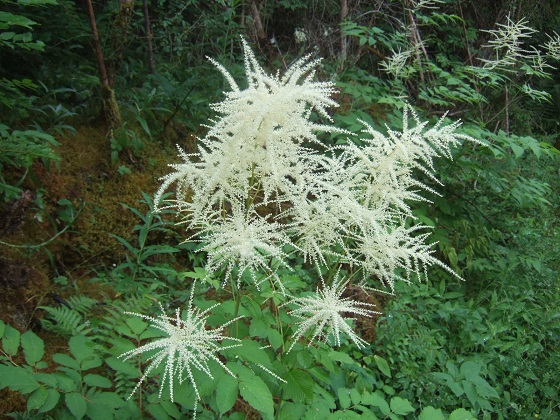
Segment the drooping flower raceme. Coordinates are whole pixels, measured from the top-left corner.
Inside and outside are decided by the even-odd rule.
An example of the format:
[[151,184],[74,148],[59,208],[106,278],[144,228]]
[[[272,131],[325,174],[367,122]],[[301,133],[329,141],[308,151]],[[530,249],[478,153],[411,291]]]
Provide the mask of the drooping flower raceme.
[[194,412],[196,413],[196,405],[200,397],[197,385],[193,376],[193,369],[200,370],[213,379],[208,363],[211,359],[219,364],[226,372],[233,376],[233,374],[218,357],[218,351],[242,345],[238,343],[225,346],[218,345],[219,341],[230,340],[240,343],[239,339],[223,336],[222,333],[225,327],[239,319],[238,317],[215,329],[206,329],[206,321],[210,312],[217,304],[203,311],[199,310],[193,304],[194,283],[188,306],[182,318],[178,308],[173,317],[168,317],[160,303],[161,316],[156,317],[130,312],[125,313],[150,321],[153,327],[163,332],[166,336],[124,353],[120,357],[125,360],[147,352],[156,351],[146,359],[150,364],[129,397],[140,387],[142,383],[152,371],[165,361],[165,367],[159,392],[160,399],[166,382],[168,381],[171,400],[173,402],[173,380],[176,376],[181,384],[187,379],[193,385],[196,396]]
[[294,298],[289,302],[299,307],[289,313],[301,319],[297,324],[297,329],[288,352],[292,349],[296,342],[309,331],[313,331],[309,344],[316,340],[327,341],[331,334],[334,339],[334,345],[341,346],[340,335],[344,333],[360,347],[364,347],[368,343],[357,335],[349,323],[352,319],[344,316],[348,314],[353,314],[368,317],[381,313],[370,310],[375,305],[353,300],[342,296],[349,281],[341,277],[337,274],[330,286],[326,285],[321,278],[322,289],[318,289],[312,296]]

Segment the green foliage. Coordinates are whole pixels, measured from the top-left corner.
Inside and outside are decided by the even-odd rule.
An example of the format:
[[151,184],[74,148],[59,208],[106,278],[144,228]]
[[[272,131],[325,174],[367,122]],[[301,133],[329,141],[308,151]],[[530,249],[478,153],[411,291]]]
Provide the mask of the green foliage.
[[[527,17],[526,25],[542,30],[523,47],[539,49],[558,28],[558,6],[550,2],[431,2],[440,8],[415,7],[423,2],[378,2],[381,9],[373,10],[368,2],[351,3],[346,21],[339,25],[339,2],[294,1],[256,2],[267,37],[259,44],[269,63],[288,65],[293,53],[317,47],[320,55],[332,57],[317,71],[321,79],[336,75],[342,111],[334,116],[335,125],[356,134],[363,129],[356,116],[381,132],[402,126],[402,109],[410,103],[434,121],[445,111],[464,120],[463,132],[486,142],[473,152],[461,147],[452,152],[454,161],[437,163],[444,187],[418,173],[418,179],[443,195],[428,203],[418,203],[412,211],[416,222],[431,226],[439,257],[466,280],[463,284],[435,269],[428,284],[398,288],[386,302],[372,346],[359,350],[342,334],[340,347],[295,345],[288,354],[297,325],[284,296],[266,282],[240,291],[234,287],[221,288],[224,278],[206,273],[203,243],[183,243],[167,219],[173,213],[154,214],[151,198],[144,194],[142,208],[125,207],[139,218],[134,241],[114,236],[128,255],[114,267],[95,267],[104,299],[89,299],[75,283],[75,295],[63,299],[71,306],[45,306],[44,329],[69,339],[68,347],[50,357],[49,341],[30,331],[22,332],[0,321],[0,387],[24,395],[28,410],[13,417],[91,418],[192,417],[196,396],[191,386],[174,381],[174,404],[165,393],[158,399],[163,365],[151,372],[141,391],[126,401],[145,368],[146,357],[125,361],[116,357],[162,335],[141,319],[131,317],[124,312],[157,313],[155,301],[169,301],[170,310],[187,301],[191,280],[198,280],[193,304],[202,309],[213,307],[207,323],[214,328],[241,314],[245,317],[229,326],[229,336],[242,338],[244,347],[222,351],[226,365],[236,376],[225,374],[216,362],[209,364],[214,380],[194,372],[202,400],[198,407],[199,418],[243,418],[249,411],[264,418],[417,418],[421,420],[487,418],[554,418],[560,407],[557,369],[560,364],[558,216],[558,69],[536,68],[532,59],[520,58],[512,68],[484,66],[484,60],[496,60],[495,50],[481,47],[492,40],[491,33],[515,5],[517,15]],[[107,146],[107,154],[123,176],[147,141],[157,141],[172,131],[180,142],[199,131],[224,85],[204,58],[212,55],[231,68],[234,79],[240,73],[238,33],[255,40],[254,17],[248,2],[230,1],[177,3],[163,0],[149,4],[157,73],[149,75],[142,8],[135,7],[125,32],[115,26],[118,2],[95,5],[104,51],[127,122]],[[1,1],[0,24],[1,67],[0,74],[0,201],[7,202],[19,197],[36,161],[57,162],[57,137],[72,131],[68,118],[93,119],[99,114],[98,76],[90,46],[90,31],[86,15],[69,0]],[[315,270],[296,256],[276,272],[292,297],[304,297],[320,280]],[[58,219],[69,223],[75,218],[72,203],[59,201]],[[405,52],[394,73],[386,73],[383,62]],[[350,324],[362,332],[372,332],[372,321],[359,319]],[[347,145],[347,134],[330,133],[329,144]],[[345,60],[339,59],[341,35],[345,35],[348,49]],[[49,191],[40,191],[37,206],[45,210]],[[294,29],[304,30],[308,42],[296,44]],[[327,280],[335,274],[322,272]]]
[[[40,159],[58,161],[59,157],[55,153],[54,149],[58,144],[54,137],[40,130],[12,130],[5,125],[0,124],[0,201],[6,202],[20,197],[23,190],[21,186],[25,180],[34,161]],[[7,178],[13,170],[20,170],[23,172],[21,178],[15,179],[11,176]]]
[[[94,419],[111,417],[126,404],[117,394],[106,390],[112,387],[112,381],[96,373],[102,364],[102,360],[98,353],[99,348],[92,339],[79,335],[74,336],[68,341],[69,353],[57,353],[52,356],[53,361],[57,363],[57,368],[54,372],[47,370],[48,364],[45,360],[44,341],[30,330],[20,335],[13,328],[0,321],[0,328],[3,350],[0,360],[12,362],[8,364],[0,364],[0,389],[7,388],[26,396],[27,406],[26,416],[47,413],[59,418],[66,417],[81,418],[86,417]],[[14,363],[14,357],[19,353],[20,345],[25,359],[25,363]]]
[[67,301],[63,301],[59,306],[52,307],[48,306],[40,306],[39,308],[44,310],[49,314],[47,318],[43,319],[42,325],[46,330],[55,332],[61,335],[69,336],[76,335],[86,335],[93,330],[87,320],[92,308],[97,302],[93,299],[83,295],[70,296]]
[[135,226],[134,231],[138,232],[137,244],[132,244],[121,237],[112,234],[127,250],[126,261],[119,264],[113,269],[111,275],[112,279],[117,281],[115,286],[118,291],[131,290],[138,287],[137,282],[143,282],[162,285],[165,283],[157,281],[158,277],[164,278],[167,282],[172,284],[177,278],[177,271],[171,267],[164,265],[162,260],[157,266],[151,263],[154,258],[170,256],[181,251],[181,247],[164,244],[150,243],[149,236],[170,237],[175,237],[175,233],[171,228],[174,224],[163,220],[161,214],[154,213],[154,205],[151,197],[144,193],[141,202],[149,207],[145,214],[136,209],[123,204],[125,209],[133,212],[141,220],[141,224]]

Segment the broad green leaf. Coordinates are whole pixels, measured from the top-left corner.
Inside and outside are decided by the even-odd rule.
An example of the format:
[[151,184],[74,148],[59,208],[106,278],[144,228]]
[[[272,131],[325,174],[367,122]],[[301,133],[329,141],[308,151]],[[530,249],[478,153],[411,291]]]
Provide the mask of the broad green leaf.
[[37,24],[37,23],[25,17],[20,15],[16,15],[8,12],[4,12],[0,11],[0,22],[4,22],[9,24],[11,26],[20,26],[25,27],[32,30],[32,26]]
[[79,363],[87,359],[92,357],[94,354],[93,341],[89,338],[81,335],[77,335],[70,338],[69,343],[69,347],[71,352]]
[[47,398],[41,407],[38,408],[38,413],[43,413],[47,412],[51,410],[56,406],[58,402],[60,397],[60,394],[57,390],[49,388],[48,390],[47,388]]
[[98,405],[103,405],[115,409],[122,407],[126,404],[124,400],[115,392],[96,392],[94,396],[90,398],[91,403]]
[[391,412],[389,405],[382,396],[376,393],[365,392],[363,396],[361,401],[362,405],[367,405],[379,408],[383,415],[387,415]]
[[18,391],[24,394],[30,393],[41,387],[41,386],[32,373],[27,371],[21,367],[17,366],[0,365],[0,388],[5,388],[7,387],[14,391]]
[[302,419],[305,413],[308,408],[308,406],[304,404],[300,404],[287,401],[284,401],[279,411],[277,416],[278,420],[285,420]]
[[34,391],[29,397],[27,401],[27,408],[29,412],[33,410],[38,409],[44,405],[48,398],[48,391],[44,387],[40,387]]
[[284,341],[282,336],[277,330],[269,328],[267,332],[267,336],[270,344],[271,344],[272,348],[276,350],[280,348],[282,345]]
[[83,418],[86,412],[87,408],[86,400],[84,398],[80,393],[72,392],[65,395],[65,401],[66,405],[77,420]]
[[44,341],[31,331],[27,331],[21,335],[21,343],[27,363],[32,366],[41,360],[44,354]]
[[126,319],[125,323],[129,326],[133,334],[139,335],[143,332],[148,328],[148,323],[147,323],[140,318],[138,317],[131,317]]
[[346,353],[341,352],[332,350],[334,351],[329,352],[328,357],[333,361],[337,361],[351,365],[355,365],[356,361],[353,359]]
[[6,324],[2,321],[0,319],[0,338],[2,338],[4,334],[6,326]]
[[100,375],[94,374],[86,374],[83,379],[86,384],[92,386],[103,388],[110,388],[112,385],[112,381]]
[[70,356],[66,354],[56,353],[52,357],[55,362],[61,365],[66,366],[75,370],[79,370],[80,369],[80,365],[79,364],[75,359]]
[[261,413],[265,419],[274,419],[274,406],[272,394],[267,386],[261,378],[255,375],[248,369],[246,370],[248,371],[242,370],[239,377],[240,381],[239,385],[242,398],[250,405]]
[[36,372],[34,375],[35,379],[40,382],[49,386],[50,387],[55,388],[57,387],[57,383],[56,379],[54,375],[48,373]]
[[361,400],[361,395],[359,391],[356,389],[354,388],[350,390],[350,395],[353,405],[357,405],[360,404]]
[[283,383],[282,385],[284,392],[284,398],[293,400],[295,402],[305,402],[313,399],[313,387],[315,382],[309,373],[303,370],[297,369],[292,369],[284,378],[287,383]]
[[67,392],[71,392],[77,389],[77,384],[71,377],[66,374],[58,372],[53,374],[53,375],[56,379],[58,384],[58,386],[62,391]]
[[441,410],[442,409],[436,409],[432,406],[428,406],[423,409],[418,418],[418,420],[445,420],[446,418],[443,414]]
[[248,339],[242,340],[242,345],[233,349],[232,350],[239,355],[242,359],[269,367],[270,365],[270,360],[265,350],[261,348],[260,344],[252,340]]
[[400,415],[406,415],[414,411],[414,409],[408,400],[398,397],[392,397],[390,403],[390,407],[393,412]]
[[11,356],[16,356],[20,343],[20,332],[16,329],[10,326],[11,325],[6,325],[5,328],[4,335],[2,338],[2,343],[4,352]]
[[328,420],[363,420],[364,416],[354,411],[350,410],[346,410],[344,411],[340,410],[330,414],[332,415],[328,417]]
[[170,401],[160,401],[160,404],[167,414],[173,418],[177,418],[177,419],[181,417],[181,414],[176,405]]
[[111,368],[118,372],[124,373],[130,377],[139,377],[139,372],[138,367],[122,360],[118,359],[114,357],[108,357],[105,361]]
[[480,363],[469,361],[463,362],[460,368],[460,372],[467,380],[471,381],[479,376],[482,366]]
[[267,336],[268,330],[270,329],[261,319],[255,318],[251,321],[249,332],[250,331],[250,336],[263,338]]
[[96,368],[102,365],[102,361],[100,357],[99,357],[95,355],[94,356],[89,358],[85,360],[81,363],[81,369],[83,370],[87,370]]
[[392,377],[390,368],[388,362],[383,358],[377,355],[374,355],[374,359],[376,363],[377,366],[383,374],[390,378]]
[[525,150],[524,148],[514,143],[511,143],[510,146],[516,158],[520,158],[523,154]]
[[231,409],[234,405],[237,399],[238,395],[239,388],[237,379],[232,377],[229,375],[224,375],[219,382],[216,389],[216,403],[220,411],[220,415],[222,415]]
[[471,380],[471,381],[476,387],[477,392],[481,397],[486,398],[499,398],[499,394],[485,379],[479,376]]
[[344,409],[348,409],[351,405],[350,390],[346,388],[340,387],[337,391],[340,407]]
[[460,408],[455,410],[449,415],[448,420],[472,420],[477,419],[470,412],[463,408]]

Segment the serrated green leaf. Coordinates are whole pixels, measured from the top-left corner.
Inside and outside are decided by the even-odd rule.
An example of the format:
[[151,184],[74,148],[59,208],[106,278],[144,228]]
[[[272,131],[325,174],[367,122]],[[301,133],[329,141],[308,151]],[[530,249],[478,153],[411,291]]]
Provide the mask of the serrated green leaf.
[[374,355],[374,360],[377,366],[383,374],[390,378],[392,377],[391,371],[388,362],[383,358],[377,355]]
[[93,341],[89,338],[81,335],[77,335],[70,338],[69,343],[69,347],[71,352],[79,363],[93,356],[94,354],[94,345]]
[[72,392],[65,395],[65,401],[66,405],[76,419],[80,419],[84,417],[87,409],[87,405],[86,401],[83,396],[79,393],[75,392]]
[[38,413],[43,413],[47,412],[51,410],[56,406],[58,402],[60,397],[60,393],[57,390],[49,388],[48,390],[47,388],[47,397],[45,401],[42,406],[38,408]]
[[4,334],[6,325],[3,321],[0,320],[0,338],[2,338]]
[[56,378],[58,385],[58,386],[62,391],[67,392],[71,392],[77,389],[77,384],[71,377],[66,374],[58,372],[59,373],[55,373],[52,375]]
[[142,320],[141,318],[137,317],[130,317],[125,320],[125,322],[130,329],[132,333],[136,335],[137,336],[144,332],[148,327],[148,323]]
[[357,405],[360,404],[361,400],[361,395],[359,391],[356,389],[354,388],[350,390],[350,395],[353,405]]
[[517,144],[511,143],[510,146],[516,158],[520,158],[523,154],[525,149]]
[[225,375],[219,382],[216,389],[216,403],[220,411],[220,415],[222,415],[228,411],[233,407],[238,396],[239,391],[238,380],[234,378],[229,375]]
[[432,406],[428,406],[423,409],[418,418],[418,420],[445,420],[446,418],[443,413],[441,409],[436,409]]
[[463,408],[460,408],[455,410],[449,415],[448,420],[470,420],[477,419],[470,412]]
[[87,370],[96,368],[102,365],[102,361],[101,358],[95,355],[95,356],[89,358],[81,362],[81,369],[83,370]]
[[252,340],[248,339],[244,339],[241,346],[232,349],[234,353],[238,354],[241,359],[251,362],[260,364],[269,367],[270,365],[270,360],[265,350],[261,348],[260,344]]
[[2,343],[4,352],[11,356],[15,356],[18,350],[20,342],[20,332],[16,329],[8,325],[5,326],[4,334],[2,338]]
[[346,388],[342,387],[338,388],[337,392],[339,403],[341,408],[346,409],[348,409],[351,405],[350,390]]
[[102,405],[115,409],[122,407],[127,403],[116,393],[114,392],[96,392],[94,396],[91,398],[91,402],[95,404]]
[[342,352],[334,351],[334,350],[328,353],[329,360],[330,358],[332,361],[336,361],[344,363],[351,365],[356,364],[356,361],[349,356],[348,354]]
[[18,391],[24,394],[30,393],[41,387],[41,386],[32,373],[18,366],[14,366],[0,365],[0,388],[4,388],[7,387],[14,391]]
[[57,387],[57,383],[56,379],[53,375],[48,373],[36,372],[34,375],[35,379],[40,382],[49,386],[50,387],[55,388]]
[[299,404],[287,401],[284,401],[278,413],[278,420],[285,420],[302,419],[308,407],[304,404]]
[[486,398],[499,398],[499,394],[485,379],[481,377],[477,377],[471,381],[476,387],[477,392],[481,397]]
[[255,318],[251,321],[251,322],[249,330],[251,336],[263,338],[267,336],[268,330],[270,329],[261,319]]
[[479,377],[482,366],[480,363],[469,361],[467,361],[462,364],[460,368],[460,372],[467,380],[471,381],[475,378]]
[[273,349],[277,350],[278,349],[283,345],[284,341],[282,336],[277,330],[269,328],[267,332],[267,335],[269,342]]
[[239,385],[240,393],[243,399],[262,414],[264,419],[274,419],[274,406],[272,394],[267,386],[261,378],[253,374],[249,374],[245,371],[242,371],[240,375],[240,381]]
[[160,404],[167,414],[173,418],[180,418],[181,414],[176,405],[170,401],[160,401]]
[[52,356],[52,357],[55,362],[61,365],[66,366],[75,370],[79,370],[80,369],[80,365],[79,364],[75,359],[70,356],[66,354],[57,353]]
[[23,349],[26,361],[29,365],[33,366],[43,358],[44,352],[44,341],[31,331],[27,331],[21,335],[21,345]]
[[110,388],[112,385],[112,381],[100,375],[94,374],[88,374],[83,377],[83,380],[87,385],[92,386],[103,388]]
[[114,357],[108,357],[105,361],[111,368],[118,372],[124,373],[130,377],[138,377],[139,372],[137,366],[133,365],[129,362],[123,361]]
[[414,409],[408,400],[398,397],[393,397],[390,401],[390,407],[393,412],[400,415],[406,415],[414,411]]
[[27,408],[29,412],[33,410],[38,409],[44,405],[47,400],[48,396],[47,390],[43,387],[39,387],[39,388],[32,392],[27,401]]
[[389,405],[381,395],[374,393],[365,392],[362,396],[361,404],[366,405],[379,408],[379,409],[383,415],[387,415],[391,412]]
[[282,385],[284,392],[284,398],[293,400],[295,402],[305,402],[313,399],[313,387],[315,382],[309,373],[303,370],[297,369],[292,369],[284,378],[287,383],[283,383]]

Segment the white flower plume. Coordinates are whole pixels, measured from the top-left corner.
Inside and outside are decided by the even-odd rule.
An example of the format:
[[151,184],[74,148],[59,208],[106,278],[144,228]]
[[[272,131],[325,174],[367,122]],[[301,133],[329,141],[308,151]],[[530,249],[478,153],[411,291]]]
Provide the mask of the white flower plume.
[[200,250],[208,253],[206,272],[213,273],[225,268],[224,283],[228,281],[233,269],[237,266],[237,286],[240,287],[241,279],[244,272],[248,271],[257,287],[260,283],[256,277],[256,273],[269,272],[269,276],[277,280],[276,273],[269,268],[270,259],[274,258],[282,264],[287,255],[282,251],[283,246],[290,243],[282,225],[273,221],[268,220],[257,213],[253,207],[246,209],[244,205],[236,199],[230,203],[231,208],[227,216],[218,211],[212,216],[204,216],[198,224],[194,226],[202,237],[201,241],[206,245]]
[[[270,75],[263,70],[247,43],[243,41],[247,88],[241,88],[223,66],[214,62],[231,86],[224,100],[213,106],[218,116],[202,139],[199,154],[189,155],[179,150],[183,163],[170,165],[175,170],[164,178],[155,200],[159,201],[167,189],[176,184],[176,200],[167,202],[158,208],[172,207],[178,210],[190,235],[187,240],[198,240],[208,256],[206,267],[207,273],[224,275],[222,286],[234,275],[238,285],[249,276],[256,285],[266,280],[277,283],[285,291],[275,271],[281,265],[288,267],[288,251],[301,253],[305,262],[328,267],[329,256],[362,270],[365,287],[379,281],[392,289],[396,280],[410,281],[412,274],[424,273],[427,267],[435,264],[451,270],[432,256],[432,247],[425,244],[428,234],[418,232],[425,227],[418,225],[410,229],[412,217],[411,201],[429,201],[423,193],[438,194],[429,184],[438,184],[433,163],[437,157],[452,158],[451,149],[465,141],[479,141],[457,132],[460,122],[446,124],[443,117],[432,127],[420,120],[411,106],[406,106],[403,113],[403,128],[399,131],[389,129],[383,134],[365,123],[364,133],[355,145],[350,137],[347,146],[322,147],[317,132],[345,132],[330,125],[321,125],[310,118],[313,112],[332,122],[326,108],[338,105],[329,96],[334,92],[333,83],[314,80],[318,61],[305,57],[293,63],[283,75]],[[420,172],[425,174],[430,182],[421,182],[415,177]]]
[[484,63],[484,67],[491,70],[498,69],[509,71],[516,71],[516,67],[526,61],[532,63],[535,70],[540,71],[544,73],[544,69],[550,67],[541,56],[540,52],[533,48],[528,50],[524,46],[524,42],[538,31],[527,25],[528,21],[524,18],[516,22],[508,15],[506,24],[497,24],[498,29],[482,31],[489,33],[492,37],[484,47],[493,50],[495,55],[495,59],[480,59]]
[[427,122],[421,122],[413,108],[408,104],[403,111],[403,129],[399,132],[389,129],[386,136],[365,123],[365,135],[361,140],[366,144],[360,147],[352,143],[342,148],[349,163],[346,172],[348,179],[354,182],[353,190],[359,194],[358,199],[368,207],[396,209],[408,216],[412,216],[409,201],[428,201],[418,193],[421,189],[436,195],[438,193],[414,178],[414,170],[420,170],[435,182],[440,183],[435,176],[434,159],[443,156],[451,159],[451,147],[459,145],[462,141],[467,140],[479,143],[476,139],[456,132],[460,122],[444,125],[445,116],[441,118],[435,126],[428,129]]
[[289,302],[299,307],[289,312],[302,320],[298,325],[292,344],[287,352],[291,351],[296,342],[309,331],[313,330],[313,334],[309,340],[309,346],[316,340],[327,341],[330,334],[334,337],[335,345],[340,346],[340,334],[344,333],[359,347],[363,347],[368,343],[356,334],[348,322],[354,318],[345,318],[346,313],[369,317],[380,313],[369,309],[376,306],[372,304],[356,301],[342,295],[350,281],[340,277],[338,272],[330,286],[326,286],[322,278],[322,289],[318,289],[312,296],[294,298]]
[[125,313],[150,321],[152,326],[166,334],[166,337],[158,339],[118,356],[126,360],[146,352],[157,350],[146,359],[150,364],[129,397],[139,388],[150,372],[156,368],[167,358],[159,392],[160,399],[167,379],[171,400],[173,402],[173,377],[177,376],[180,384],[187,379],[193,385],[196,395],[195,408],[194,410],[196,415],[196,405],[200,397],[197,385],[192,374],[193,369],[200,370],[213,379],[208,363],[210,360],[214,360],[230,375],[235,376],[217,356],[218,351],[242,345],[238,343],[221,347],[217,343],[225,339],[240,342],[239,339],[228,337],[222,335],[224,328],[241,317],[233,319],[216,329],[206,329],[206,321],[209,311],[219,304],[216,304],[203,311],[193,306],[194,283],[184,318],[180,317],[180,309],[176,310],[174,317],[168,317],[160,303],[161,316],[156,317],[130,312]]

